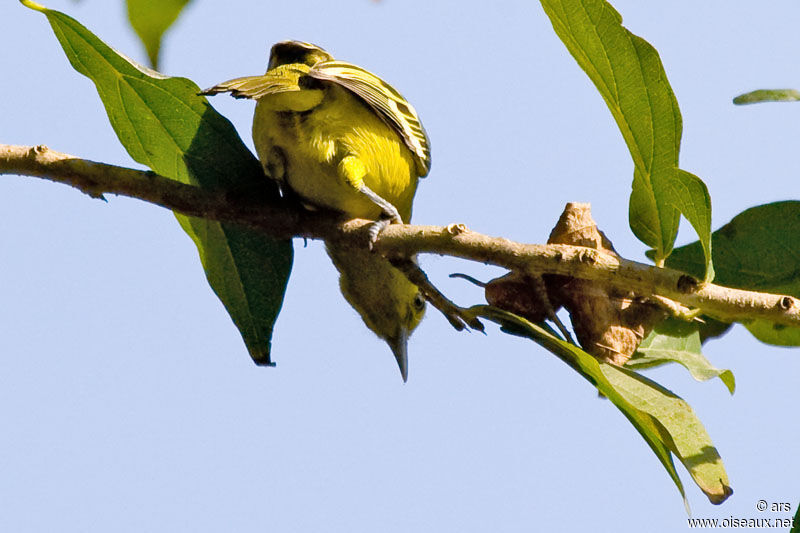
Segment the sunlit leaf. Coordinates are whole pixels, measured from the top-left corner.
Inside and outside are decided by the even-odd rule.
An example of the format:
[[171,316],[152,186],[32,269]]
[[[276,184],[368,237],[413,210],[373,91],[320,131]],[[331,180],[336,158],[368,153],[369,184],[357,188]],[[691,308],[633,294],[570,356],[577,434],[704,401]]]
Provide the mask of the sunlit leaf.
[[653,417],[631,405],[610,383],[600,368],[600,363],[593,357],[579,348],[562,340],[541,327],[511,313],[489,306],[475,306],[470,309],[477,315],[500,324],[508,332],[530,338],[557,356],[591,383],[618,408],[645,440],[669,474],[686,503],[684,488],[675,468],[670,451],[664,442],[662,435],[666,435],[666,429]]
[[615,390],[634,406],[658,420],[665,427],[670,439],[665,439],[667,447],[676,455],[711,502],[719,505],[733,493],[721,458],[702,424],[690,406],[683,400],[658,384],[630,370],[606,364],[601,364],[601,369]]
[[[605,0],[540,0],[560,39],[598,89],[612,114],[628,147],[634,163],[634,177],[629,205],[629,221],[634,234],[646,244],[656,250],[656,260],[659,264],[671,252],[678,228],[680,213],[684,215],[704,242],[709,247],[711,209],[708,191],[700,179],[678,169],[682,121],[676,98],[669,84],[658,53],[651,45],[622,26],[622,16]],[[712,274],[709,252],[707,264],[709,268],[703,278],[711,280]]]
[[[184,78],[166,77],[144,68],[113,50],[71,17],[26,0],[22,3],[46,15],[70,62],[76,70],[94,82],[118,138],[133,159],[165,177],[210,189],[228,188],[277,199],[279,193],[264,177],[259,163],[244,145],[230,122],[213,109],[193,82]],[[281,306],[292,262],[292,242],[269,239],[259,233],[236,226],[176,214],[182,226],[196,244],[209,283],[224,305],[241,333],[252,357],[260,364],[271,364],[270,345],[273,326]]]
[[530,338],[557,356],[591,383],[623,413],[649,445],[673,480],[685,501],[684,489],[675,469],[671,454],[675,454],[685,466],[696,483],[713,504],[722,503],[732,492],[721,459],[704,428],[688,404],[661,386],[629,370],[600,362],[578,347],[564,341],[545,329],[511,313],[489,306],[476,306],[471,308],[472,312],[502,325],[507,332]]
[[679,207],[680,212],[684,214],[699,236],[699,241],[702,245],[704,265],[703,274],[700,278],[707,282],[714,281],[715,273],[712,258],[711,223],[711,199],[706,186],[700,178],[679,168],[667,192],[670,197],[670,203]]
[[718,376],[732,395],[735,389],[735,379],[732,371],[715,368],[701,352],[700,324],[696,322],[688,322],[670,318],[657,325],[647,338],[643,340],[634,356],[625,364],[626,368],[635,369],[649,368],[673,362],[680,364],[686,368],[697,381],[704,381]]
[[144,45],[152,67],[158,69],[161,45],[164,33],[175,21],[189,0],[127,0],[127,9],[129,21]]
[[737,105],[741,105],[768,102],[800,101],[800,91],[793,89],[761,89],[742,94],[733,98],[733,103]]

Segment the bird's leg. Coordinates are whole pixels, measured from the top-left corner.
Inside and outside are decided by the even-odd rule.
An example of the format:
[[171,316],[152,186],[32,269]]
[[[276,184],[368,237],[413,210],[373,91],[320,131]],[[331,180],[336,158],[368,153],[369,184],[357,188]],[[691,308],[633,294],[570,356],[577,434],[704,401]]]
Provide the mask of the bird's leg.
[[359,192],[364,195],[381,208],[382,212],[380,219],[370,225],[368,229],[369,241],[369,246],[371,250],[376,240],[380,233],[389,225],[393,223],[403,224],[403,221],[394,205],[384,199],[366,186],[362,184]]
[[403,221],[396,207],[391,203],[370,189],[364,182],[364,178],[367,172],[364,164],[357,156],[351,155],[343,157],[339,164],[339,172],[346,182],[352,186],[360,193],[381,209],[381,214],[380,219],[370,225],[368,230],[369,240],[369,248],[371,250],[378,236],[389,224],[396,223],[402,224]]

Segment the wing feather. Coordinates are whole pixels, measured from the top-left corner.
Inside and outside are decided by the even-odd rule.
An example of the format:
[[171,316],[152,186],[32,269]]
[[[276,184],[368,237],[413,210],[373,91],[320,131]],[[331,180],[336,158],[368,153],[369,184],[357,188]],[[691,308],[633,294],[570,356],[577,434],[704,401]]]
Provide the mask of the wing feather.
[[347,89],[359,97],[382,119],[399,134],[414,156],[418,172],[423,177],[429,172],[431,159],[430,144],[427,135],[413,106],[390,85],[365,69],[349,63],[334,60],[317,63],[308,72],[308,76],[337,84]]
[[309,68],[304,65],[286,65],[271,70],[263,75],[238,78],[223,82],[201,92],[204,95],[213,95],[226,92],[230,92],[233,97],[257,100],[268,95],[301,91],[299,84],[300,77],[306,74]]

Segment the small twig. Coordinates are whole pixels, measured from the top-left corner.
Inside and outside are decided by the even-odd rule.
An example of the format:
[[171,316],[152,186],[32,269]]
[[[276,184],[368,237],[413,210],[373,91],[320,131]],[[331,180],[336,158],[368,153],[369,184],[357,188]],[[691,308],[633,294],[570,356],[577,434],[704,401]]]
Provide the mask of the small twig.
[[702,314],[702,310],[698,309],[691,309],[671,299],[658,295],[652,295],[647,299],[669,313],[672,317],[688,322],[696,320],[699,315]]
[[546,317],[554,323],[564,337],[565,340],[570,343],[577,346],[568,329],[566,328],[557,315],[551,303],[548,295],[547,288],[542,277],[539,275],[530,276],[533,284],[533,287],[542,303],[545,307],[545,311]]
[[460,273],[452,273],[448,276],[451,278],[458,278],[466,280],[470,282],[477,286],[485,288],[487,285],[486,283],[466,274]]

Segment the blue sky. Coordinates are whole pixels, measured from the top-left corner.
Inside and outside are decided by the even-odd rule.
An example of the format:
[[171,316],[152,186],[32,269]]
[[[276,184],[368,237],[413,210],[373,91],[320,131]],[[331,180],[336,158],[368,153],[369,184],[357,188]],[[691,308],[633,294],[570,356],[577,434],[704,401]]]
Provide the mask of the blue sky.
[[[253,366],[234,327],[206,283],[195,249],[167,210],[114,196],[103,204],[66,187],[30,178],[5,176],[0,179],[0,439],[0,531],[437,531],[681,531],[687,523],[680,497],[655,457],[620,413],[558,359],[528,342],[503,335],[490,325],[488,335],[457,333],[433,310],[410,340],[410,381],[403,385],[391,354],[338,295],[336,275],[319,242],[297,243],[295,267],[272,345],[277,368]],[[591,201],[595,218],[623,256],[642,261],[644,249],[627,228],[627,206],[632,170],[631,158],[601,98],[558,40],[538,3],[369,0],[224,3],[195,0],[165,39],[162,71],[192,78],[201,86],[263,71],[271,43],[291,37],[318,43],[339,58],[365,66],[393,84],[415,105],[432,140],[433,168],[418,191],[413,221],[428,224],[463,222],[474,230],[527,242],[544,242],[566,201]],[[762,10],[750,3],[676,1],[657,5],[629,0],[614,2],[629,28],[658,48],[684,117],[681,166],[705,179],[712,197],[715,228],[750,206],[797,197],[799,107],[790,104],[734,107],[729,100],[741,92],[764,87],[800,87],[797,65],[799,4],[782,0]],[[693,405],[723,457],[735,494],[720,507],[712,506],[683,474],[694,517],[788,517],[756,511],[757,501],[798,503],[797,406],[800,357],[796,351],[764,346],[738,328],[703,350],[713,363],[736,373],[737,391],[732,398],[720,381],[697,383],[679,367],[647,372]],[[0,5],[1,143],[43,145],[82,157],[136,167],[118,143],[92,84],[71,69],[44,18],[12,1]],[[115,48],[137,59],[145,58],[118,2],[52,0],[47,5],[73,15]],[[479,302],[481,291],[446,275],[459,270],[487,280],[499,271],[440,257],[422,257],[422,265],[441,290],[463,305]],[[250,147],[251,103],[216,96],[212,104],[232,120]],[[688,226],[678,240],[694,239]]]

